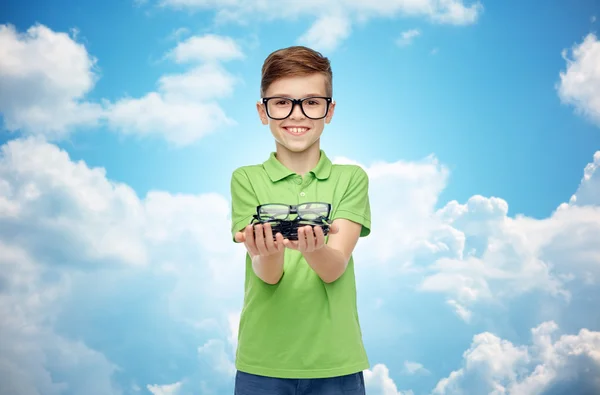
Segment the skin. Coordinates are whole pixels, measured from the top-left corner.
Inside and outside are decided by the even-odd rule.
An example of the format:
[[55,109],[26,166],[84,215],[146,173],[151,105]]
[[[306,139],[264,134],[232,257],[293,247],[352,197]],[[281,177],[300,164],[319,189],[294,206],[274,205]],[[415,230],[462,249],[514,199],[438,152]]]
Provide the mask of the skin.
[[[277,284],[282,277],[285,247],[301,252],[309,265],[325,283],[332,283],[343,274],[360,235],[361,225],[345,219],[336,219],[331,226],[327,244],[321,227],[303,227],[298,230],[298,241],[285,240],[279,232],[274,240],[270,225],[247,226],[243,232],[237,232],[235,238],[237,242],[243,242],[252,259],[252,265],[256,275],[268,284]],[[327,117],[319,120],[313,120],[305,117],[298,105],[292,114],[284,120],[275,120],[268,118],[263,104],[259,102],[257,106],[258,115],[263,125],[268,125],[275,140],[277,159],[289,169],[303,176],[318,164],[320,152],[320,138],[326,124],[330,123],[335,111],[335,102],[331,103]],[[284,78],[274,81],[264,96],[282,96],[294,98],[303,98],[309,96],[326,96],[325,77],[319,73],[306,76]],[[289,126],[308,127],[308,132],[300,136],[291,135],[284,129]]]

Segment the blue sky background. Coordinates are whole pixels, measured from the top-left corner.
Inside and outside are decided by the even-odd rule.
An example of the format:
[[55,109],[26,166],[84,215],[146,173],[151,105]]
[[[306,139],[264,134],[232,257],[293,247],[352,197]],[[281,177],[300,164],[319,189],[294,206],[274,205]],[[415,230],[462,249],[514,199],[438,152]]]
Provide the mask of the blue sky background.
[[[422,0],[415,14],[393,1],[375,1],[359,10],[355,3],[335,1],[321,7],[249,1],[240,9],[208,1],[149,0],[117,2],[35,1],[7,2],[0,18],[0,113],[4,125],[0,138],[0,304],[2,338],[10,340],[0,347],[0,383],[16,394],[92,394],[139,394],[231,394],[236,315],[241,307],[243,250],[229,244],[229,180],[235,167],[263,161],[275,147],[268,129],[261,125],[255,111],[263,59],[275,49],[299,43],[321,50],[333,63],[336,113],[321,142],[329,157],[363,164],[371,177],[374,231],[356,250],[363,332],[373,367],[367,374],[369,394],[490,393],[495,384],[512,394],[560,394],[563,389],[600,388],[592,373],[600,373],[600,362],[591,350],[600,350],[600,316],[594,302],[600,294],[600,106],[599,4],[592,0],[564,3],[447,1],[465,13],[448,20],[442,2]],[[174,74],[189,84],[191,71],[206,64],[218,65],[215,79],[207,79],[200,68],[197,76],[206,88],[159,90],[159,79]],[[208,122],[193,115],[207,102],[216,103],[232,124],[217,125],[210,133],[199,135]],[[178,62],[170,52],[208,34],[224,45],[233,39],[229,53],[201,41],[185,50],[188,56],[204,56],[206,61]],[[158,89],[163,99],[147,113],[137,110],[124,113],[121,100],[133,102]],[[321,33],[307,39],[302,37],[324,17],[330,17]],[[185,129],[193,138],[175,144],[171,138]],[[587,344],[587,351],[577,357],[567,352],[578,344]],[[545,374],[534,383],[535,366],[545,366]],[[409,31],[419,32],[403,45],[397,41]],[[63,127],[67,120],[86,115],[84,121]],[[39,35],[25,33],[37,24],[44,25]],[[155,125],[156,133],[146,134],[145,123]],[[83,62],[97,59],[92,69]]]

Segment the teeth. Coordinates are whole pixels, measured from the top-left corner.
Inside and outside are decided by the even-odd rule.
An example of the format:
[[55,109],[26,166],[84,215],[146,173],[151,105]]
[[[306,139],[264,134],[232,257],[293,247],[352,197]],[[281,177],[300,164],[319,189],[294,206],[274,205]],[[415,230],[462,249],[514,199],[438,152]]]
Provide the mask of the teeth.
[[305,132],[308,129],[306,128],[289,128],[287,129],[293,133],[298,134]]

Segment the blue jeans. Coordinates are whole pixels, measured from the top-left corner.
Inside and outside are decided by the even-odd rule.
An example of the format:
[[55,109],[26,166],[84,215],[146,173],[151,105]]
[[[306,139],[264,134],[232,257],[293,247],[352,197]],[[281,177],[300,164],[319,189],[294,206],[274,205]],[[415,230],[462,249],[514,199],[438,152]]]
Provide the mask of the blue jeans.
[[235,378],[235,386],[234,395],[365,395],[365,391],[363,371],[347,375],[328,378],[302,379],[289,379],[275,378],[255,375],[239,371],[237,371]]

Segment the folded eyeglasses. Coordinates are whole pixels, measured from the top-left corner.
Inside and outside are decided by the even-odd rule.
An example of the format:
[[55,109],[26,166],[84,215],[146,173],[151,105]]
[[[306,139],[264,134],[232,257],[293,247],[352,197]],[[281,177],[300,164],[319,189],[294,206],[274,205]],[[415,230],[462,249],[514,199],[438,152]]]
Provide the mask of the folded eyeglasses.
[[307,202],[296,205],[290,205],[275,203],[264,204],[257,206],[257,212],[253,216],[251,222],[252,225],[269,223],[272,227],[273,239],[278,232],[285,238],[292,240],[298,240],[298,227],[306,226],[308,225],[313,227],[318,226],[322,228],[324,235],[328,234],[330,222],[329,216],[331,211],[331,204],[323,202]]

